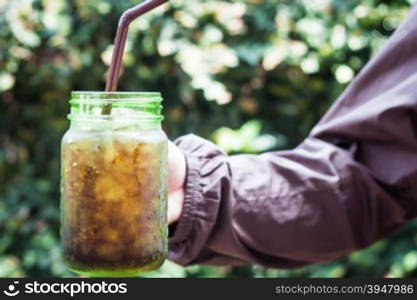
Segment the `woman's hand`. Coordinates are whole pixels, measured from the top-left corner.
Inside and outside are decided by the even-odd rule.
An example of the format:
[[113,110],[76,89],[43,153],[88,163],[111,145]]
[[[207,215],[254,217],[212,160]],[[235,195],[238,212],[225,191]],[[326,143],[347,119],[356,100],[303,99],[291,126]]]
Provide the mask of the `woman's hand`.
[[180,218],[182,211],[184,200],[184,187],[186,171],[186,163],[184,155],[181,151],[176,145],[169,141],[168,152],[168,223],[170,224],[176,221]]

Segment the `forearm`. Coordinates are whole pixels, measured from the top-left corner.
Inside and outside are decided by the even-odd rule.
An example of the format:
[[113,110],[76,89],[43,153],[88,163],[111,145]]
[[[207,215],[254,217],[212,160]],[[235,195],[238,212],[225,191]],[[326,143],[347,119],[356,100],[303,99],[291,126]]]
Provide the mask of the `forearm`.
[[182,216],[170,244],[170,258],[181,264],[205,263],[210,264],[231,265],[252,263],[272,267],[288,268],[332,259],[366,246],[406,221],[405,208],[386,191],[378,186],[362,166],[352,160],[352,151],[342,149],[313,138],[307,139],[297,150],[258,155],[243,155],[228,157],[212,144],[194,136],[188,136],[177,141],[187,157],[188,168],[185,203]]

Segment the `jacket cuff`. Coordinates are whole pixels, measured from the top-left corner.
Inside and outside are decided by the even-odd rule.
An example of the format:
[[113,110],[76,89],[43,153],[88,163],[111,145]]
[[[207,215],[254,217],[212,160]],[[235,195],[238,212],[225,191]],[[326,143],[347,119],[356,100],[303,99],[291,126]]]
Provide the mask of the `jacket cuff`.
[[174,142],[183,152],[186,160],[187,168],[185,184],[185,195],[183,211],[179,220],[175,225],[175,229],[169,239],[169,247],[168,258],[173,261],[182,265],[191,264],[194,257],[198,255],[202,250],[213,228],[219,207],[221,188],[218,184],[213,184],[213,178],[222,165],[224,165],[226,154],[219,149],[216,145],[212,143],[194,135],[188,135],[178,139]]

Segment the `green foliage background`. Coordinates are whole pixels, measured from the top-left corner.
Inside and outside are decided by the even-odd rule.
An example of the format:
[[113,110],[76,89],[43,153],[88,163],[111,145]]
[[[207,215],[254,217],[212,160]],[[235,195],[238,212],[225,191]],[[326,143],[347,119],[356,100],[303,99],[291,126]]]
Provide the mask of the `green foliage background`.
[[[406,14],[411,1],[401,0],[297,0],[279,1],[267,0],[203,1],[172,0],[170,4],[134,22],[129,35],[120,90],[133,91],[160,90],[165,98],[165,129],[171,139],[192,132],[211,139],[230,153],[247,152],[253,153],[291,148],[299,143],[352,78],[378,49]],[[68,98],[71,90],[103,90],[106,72],[118,18],[122,11],[139,1],[131,0],[0,0],[0,276],[73,276],[62,263],[59,244],[59,209],[60,139],[67,128]],[[417,224],[413,221],[389,239],[377,243],[367,249],[335,261],[291,271],[270,269],[253,266],[233,268],[195,266],[183,268],[167,261],[161,270],[147,276],[206,277],[285,277],[417,276]]]

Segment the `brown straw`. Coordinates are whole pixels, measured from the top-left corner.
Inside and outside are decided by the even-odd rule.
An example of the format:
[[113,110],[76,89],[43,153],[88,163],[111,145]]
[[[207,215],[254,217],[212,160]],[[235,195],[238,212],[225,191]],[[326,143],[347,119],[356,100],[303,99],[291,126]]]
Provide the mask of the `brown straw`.
[[[118,83],[121,66],[121,63],[125,46],[128,29],[130,23],[138,17],[163,4],[170,0],[148,0],[134,7],[129,9],[123,13],[119,20],[111,62],[109,71],[107,79],[105,91],[110,92],[116,91]],[[108,115],[111,113],[112,105],[113,104],[109,103],[104,106],[102,110],[102,114]]]

